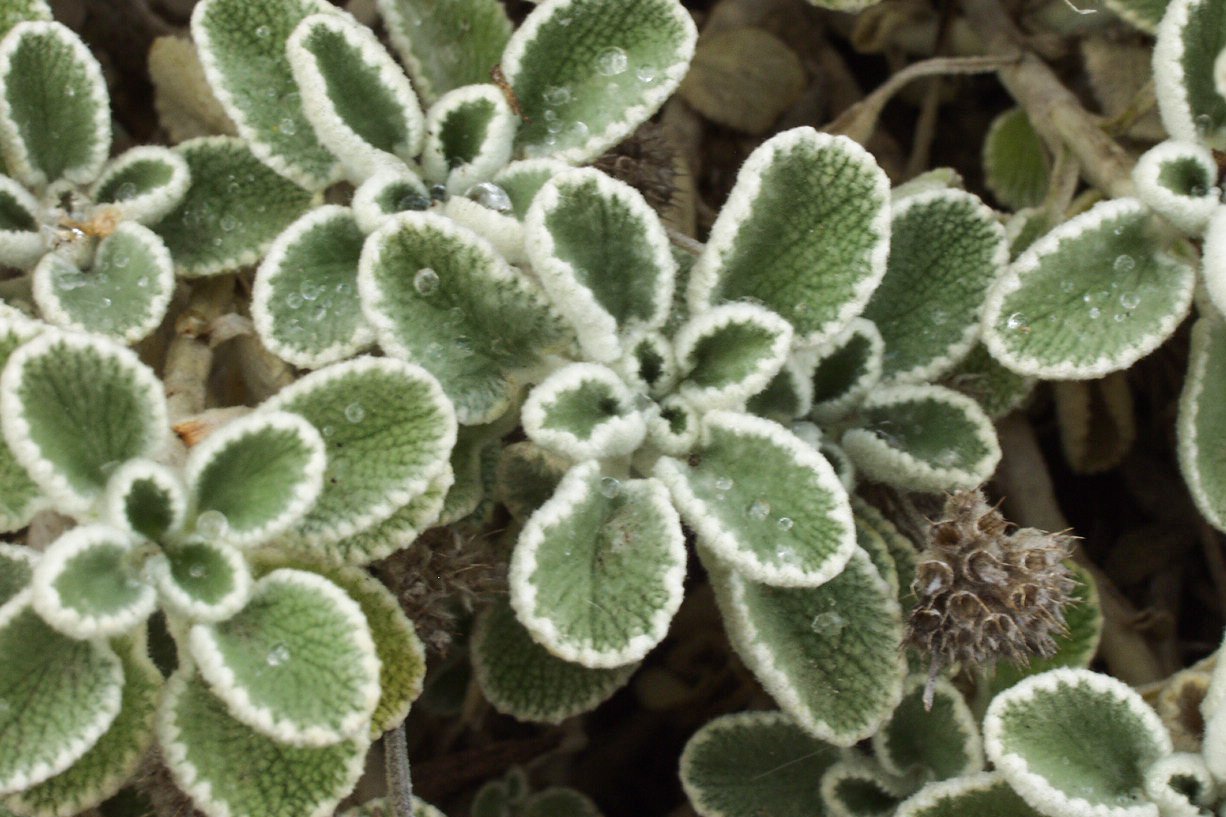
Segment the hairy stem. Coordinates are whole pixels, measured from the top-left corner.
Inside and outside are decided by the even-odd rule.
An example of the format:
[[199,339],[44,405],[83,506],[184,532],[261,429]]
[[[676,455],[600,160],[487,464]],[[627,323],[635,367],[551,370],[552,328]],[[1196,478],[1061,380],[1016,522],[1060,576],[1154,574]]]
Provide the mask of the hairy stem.
[[391,817],[412,817],[413,811],[411,776],[404,722],[384,734],[383,740],[387,788],[387,796]]
[[167,352],[163,381],[172,422],[201,412],[205,406],[207,394],[207,381],[212,368],[213,352],[208,342],[208,328],[211,322],[224,313],[234,297],[234,279],[230,276],[220,276],[195,283],[189,304],[175,322],[176,335]]

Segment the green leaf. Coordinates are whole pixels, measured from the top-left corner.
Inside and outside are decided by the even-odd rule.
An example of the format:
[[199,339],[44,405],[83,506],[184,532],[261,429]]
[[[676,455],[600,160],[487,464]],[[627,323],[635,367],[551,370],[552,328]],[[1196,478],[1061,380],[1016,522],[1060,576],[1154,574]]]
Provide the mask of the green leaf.
[[977,774],[929,784],[899,806],[895,817],[966,817],[970,815],[991,815],[995,817],[1041,817],[1041,813],[1030,807],[1008,784],[1000,774],[994,772]]
[[158,723],[158,734],[165,761],[179,787],[191,797],[196,807],[209,817],[245,814],[267,817],[330,817],[339,801],[351,792],[362,772],[369,740],[363,734],[327,747],[293,747],[254,731],[228,715],[225,705],[211,694],[201,679],[179,673],[170,679]]
[[832,467],[817,451],[775,423],[745,414],[719,411],[704,416],[701,442],[687,459],[664,457],[655,465],[655,475],[668,486],[683,517],[709,551],[749,580],[783,586],[816,586],[833,578],[843,569],[855,549],[855,535],[848,498]]
[[64,254],[47,253],[35,268],[33,275],[33,296],[47,322],[68,328],[111,336],[128,343],[136,342],[151,333],[163,320],[174,292],[174,265],[166,246],[157,234],[136,222],[124,222],[99,243],[90,268],[82,271]]
[[750,398],[746,405],[746,411],[780,423],[788,423],[796,418],[808,415],[812,407],[813,390],[812,367],[801,363],[794,355],[788,359],[780,370],[762,391]]
[[151,587],[139,580],[132,560],[135,542],[125,533],[103,525],[88,525],[75,528],[61,535],[47,550],[35,568],[31,582],[33,609],[51,626],[72,638],[87,639],[113,637],[129,631],[144,622],[156,607],[156,596]]
[[13,599],[30,584],[34,568],[42,554],[29,547],[0,542],[0,608]]
[[304,19],[294,30],[285,46],[291,69],[302,95],[304,112],[321,143],[338,157],[352,179],[363,180],[383,166],[396,166],[420,154],[425,126],[420,105],[407,78],[370,29],[348,18],[333,14],[318,14]]
[[379,698],[379,661],[369,628],[358,604],[336,585],[316,574],[292,569],[277,569],[256,582],[249,603],[231,619],[215,624],[196,624],[190,631],[190,650],[201,674],[235,719],[279,742],[300,747],[325,747],[368,732]]
[[990,760],[1019,795],[1039,812],[1077,817],[1157,817],[1157,808],[1146,800],[1143,787],[1144,771],[1154,762],[1171,753],[1171,741],[1160,719],[1134,690],[1114,678],[1084,669],[1057,669],[1025,679],[994,699],[984,718],[984,744]]
[[626,0],[615,4],[594,0],[549,0],[537,6],[508,41],[501,65],[519,101],[524,117],[516,146],[527,155],[548,155],[575,164],[588,162],[625,138],[652,115],[679,86],[695,50],[697,30],[688,12],[675,0]]
[[[365,803],[360,806],[356,806],[339,813],[338,817],[394,817],[393,813],[385,798],[376,798]],[[414,795],[412,799],[414,817],[447,817],[442,811]]]
[[364,313],[375,329],[381,345],[392,355],[409,358],[424,365],[439,379],[463,424],[481,424],[504,414],[516,393],[515,373],[536,366],[545,354],[563,349],[569,339],[564,327],[534,283],[513,269],[484,240],[439,215],[428,213],[401,213],[368,238],[361,260],[358,279]]
[[821,348],[813,375],[813,406],[810,413],[817,422],[828,423],[841,419],[852,411],[879,381],[883,372],[884,341],[876,325],[864,318],[854,318],[840,335]]
[[1137,197],[1185,233],[1197,236],[1204,231],[1210,219],[1221,203],[1221,190],[1216,186],[1218,171],[1212,152],[1202,145],[1168,140],[1150,149],[1139,158],[1132,175]]
[[894,592],[858,547],[843,571],[820,587],[786,588],[751,582],[734,571],[721,570],[711,559],[703,562],[713,570],[713,586],[732,643],[742,660],[777,703],[809,734],[839,746],[849,746],[871,735],[889,716],[901,698],[905,663],[899,649],[902,638],[902,618]]
[[41,206],[25,187],[13,179],[0,175],[0,264],[26,270],[31,267],[46,253],[47,245],[38,225],[38,215],[41,211]]
[[0,409],[5,437],[14,455],[44,492],[55,499],[61,512],[82,513],[102,494],[111,469],[128,460],[156,453],[168,435],[167,411],[160,381],[131,351],[104,339],[83,335],[48,331],[13,352],[0,380]]
[[1226,302],[1226,261],[1219,255],[1226,251],[1226,208],[1219,208],[1210,219],[1206,229],[1202,249],[1202,267],[1205,290],[1211,303],[1219,314],[1226,314],[1222,309]]
[[1012,108],[994,118],[985,138],[983,150],[983,164],[986,184],[1000,203],[1013,210],[1040,205],[1044,200],[1049,184],[1050,160],[1042,140],[1034,130],[1023,108]]
[[679,328],[674,340],[679,373],[684,380],[679,393],[700,412],[723,408],[741,409],[749,398],[763,390],[786,363],[793,335],[791,325],[777,314],[754,304],[732,303],[713,307],[696,315]]
[[319,543],[312,546],[311,550],[321,552],[328,560],[360,565],[382,559],[413,544],[424,530],[437,524],[447,523],[442,516],[455,478],[451,468],[447,467],[431,480],[426,489],[396,510],[385,520],[335,542]]
[[297,25],[309,15],[337,11],[323,0],[269,0],[255,4],[240,0],[207,0],[196,5],[190,25],[204,71],[212,90],[254,154],[277,173],[310,190],[319,190],[334,180],[337,167],[335,158],[319,141],[303,110],[303,101],[286,52],[286,42]]
[[530,439],[560,456],[576,461],[627,456],[639,447],[646,435],[646,424],[643,416],[636,407],[635,396],[620,378],[610,369],[596,363],[573,363],[558,369],[532,390],[522,409],[524,431]]
[[197,538],[191,541],[164,545],[161,553],[150,560],[148,568],[150,579],[158,590],[161,603],[172,612],[192,621],[223,621],[239,611],[250,597],[252,581],[249,569],[241,553],[233,547],[208,539]]
[[1155,33],[1171,0],[1105,0],[1107,7],[1116,14],[1139,29],[1150,34]]
[[67,770],[10,798],[6,804],[19,814],[34,817],[69,817],[92,808],[115,795],[133,774],[152,741],[155,712],[163,684],[161,675],[147,655],[144,634],[142,632],[115,645],[123,667],[123,686],[120,711],[108,729],[89,750]]
[[1018,373],[1051,379],[1092,379],[1127,367],[1156,348],[1170,335],[1189,310],[1195,279],[1195,269],[1165,253],[1147,207],[1135,199],[1118,199],[1099,204],[1050,231],[1021,254],[988,295],[983,318],[984,340],[991,355]]
[[1158,805],[1161,814],[1173,817],[1198,817],[1210,810],[1219,798],[1218,785],[1206,765],[1205,759],[1200,754],[1186,752],[1173,754],[1155,762],[1145,771],[1145,789],[1147,797]]
[[509,444],[501,450],[496,476],[496,497],[516,520],[523,521],[552,496],[568,467],[568,462],[530,441]]
[[191,184],[191,174],[186,160],[177,152],[161,146],[141,146],[128,150],[109,164],[92,188],[91,199],[101,205],[111,205],[107,209],[126,219],[151,224],[161,219],[179,204]]
[[923,780],[941,780],[965,775],[982,770],[984,764],[982,744],[975,718],[959,691],[943,678],[936,679],[930,708],[924,704],[926,677],[914,676],[908,679],[902,700],[887,723],[873,737],[873,747],[876,758],[886,771],[899,776],[917,776]]
[[498,711],[524,721],[556,723],[595,708],[626,684],[639,665],[634,663],[607,669],[593,669],[556,657],[535,641],[517,618],[509,603],[501,601],[478,617],[470,645],[474,675],[486,699]]
[[192,183],[180,204],[153,227],[169,247],[179,273],[187,277],[211,276],[256,263],[271,246],[275,238],[313,203],[311,194],[266,168],[242,141],[229,137],[206,137],[185,142],[176,147],[190,168]]
[[[0,438],[0,531],[11,531],[21,529],[46,504],[41,490],[15,455],[6,441]],[[4,367],[12,353],[24,343],[37,335],[42,329],[42,325],[25,317],[14,309],[0,308],[0,372]]]
[[553,159],[539,158],[522,160],[512,162],[498,172],[492,179],[493,183],[502,188],[511,201],[511,214],[522,221],[540,189],[552,178],[572,169],[568,164]]
[[817,782],[827,769],[844,755],[846,751],[813,738],[782,712],[746,712],[722,716],[704,725],[688,742],[680,759],[680,778],[687,797],[701,817],[755,817],[766,814],[776,817],[813,817],[824,813]]
[[852,754],[846,759],[836,763],[821,776],[820,787],[825,812],[832,817],[893,817],[895,808],[910,790],[906,782],[890,776],[877,765]]
[[489,179],[510,161],[517,124],[516,117],[502,92],[494,85],[470,85],[453,90],[441,97],[427,112],[425,123],[426,131],[421,161],[424,174],[430,181],[445,183],[450,193],[469,195],[470,188]]
[[52,21],[52,10],[45,0],[10,0],[0,10],[0,38],[7,34],[17,23],[28,21]]
[[735,186],[716,220],[702,254],[690,275],[688,297],[690,310],[696,314],[715,302],[754,298],[789,321],[796,330],[798,344],[815,345],[833,337],[861,312],[885,273],[889,244],[889,182],[870,154],[848,138],[821,133],[809,128],[797,128],[774,136],[752,153],[739,172]]
[[890,586],[901,601],[901,588],[897,571],[890,548],[882,531],[873,525],[864,512],[864,502],[853,498],[853,505],[857,544],[867,554],[880,575]]
[[454,414],[437,382],[421,368],[393,359],[364,357],[334,365],[303,377],[264,404],[263,410],[299,413],[322,433],[326,448],[327,462],[321,495],[307,515],[294,527],[291,539],[308,549],[333,544],[385,521],[425,491],[449,467],[448,456],[455,442],[456,426]]
[[65,771],[95,745],[119,715],[124,681],[121,661],[101,640],[80,641],[63,635],[47,626],[20,596],[0,609],[0,669],[0,734],[4,735],[5,752],[0,752],[0,795],[11,794],[34,786]]
[[876,389],[861,405],[857,418],[858,425],[844,433],[840,443],[859,471],[871,479],[911,490],[934,492],[975,487],[992,476],[1002,454],[992,424],[977,403],[969,397],[939,386],[923,385],[903,385]]
[[[910,588],[915,577],[918,553],[914,544],[883,514],[874,507],[858,497],[852,496],[852,505],[857,526],[857,530],[868,529],[882,540],[889,552],[890,562],[897,576],[898,597],[904,613],[909,612],[916,600]],[[881,560],[875,559],[874,564]]]
[[432,100],[458,87],[489,81],[492,68],[498,63],[511,32],[511,25],[503,5],[495,0],[451,0],[441,12],[439,0],[376,0],[391,39],[423,97]]
[[1226,429],[1226,324],[1220,316],[1208,314],[1194,324],[1188,372],[1181,399],[1177,426],[1179,462],[1186,482],[1198,509],[1211,524],[1221,530],[1226,530],[1226,454],[1217,443]]
[[560,311],[572,325],[588,358],[609,363],[622,355],[624,340],[633,334],[662,327],[671,309],[676,271],[667,236],[657,215],[638,191],[592,168],[568,171],[547,181],[535,196],[525,218],[525,244],[534,271]]
[[40,189],[60,179],[83,185],[94,181],[107,159],[111,143],[109,98],[100,66],[76,34],[63,25],[52,21],[17,23],[0,42],[0,150],[9,173],[31,187]]
[[407,165],[378,171],[365,180],[355,191],[351,203],[352,211],[358,227],[365,234],[373,233],[387,221],[389,216],[405,211],[423,211],[429,209],[434,202],[424,182]]
[[185,467],[185,478],[192,491],[194,507],[200,515],[217,514],[212,537],[240,547],[253,546],[272,539],[298,523],[312,508],[321,492],[326,460],[324,441],[313,425],[299,416],[283,412],[262,411],[231,422],[211,434],[191,449]]
[[592,668],[613,668],[640,660],[663,639],[682,598],[687,552],[680,523],[664,486],[654,479],[621,480],[601,474],[599,462],[589,461],[573,467],[563,478],[553,496],[528,519],[516,545],[509,570],[510,596],[517,615],[536,641],[558,657]]
[[[1226,149],[1226,99],[1220,94],[1216,60],[1226,45],[1226,6],[1219,0],[1170,0],[1164,12],[1139,13],[1140,18],[1162,19],[1158,26],[1153,58],[1155,93],[1164,128],[1173,138],[1183,142],[1204,143],[1214,149]],[[1161,0],[1148,0],[1156,4]]]
[[550,787],[528,797],[521,810],[522,817],[601,817],[601,813],[594,802],[577,790],[561,787]]
[[982,343],[977,343],[968,354],[942,381],[942,385],[973,398],[990,418],[997,419],[1022,406],[1033,392],[1036,382],[1035,378],[1018,374],[1006,368],[993,358]]
[[912,195],[893,208],[888,271],[863,314],[877,326],[884,341],[883,378],[895,383],[931,381],[947,372],[970,351],[979,334],[981,309],[989,289],[1004,271],[1009,259],[1005,233],[994,213],[973,195],[956,189]]

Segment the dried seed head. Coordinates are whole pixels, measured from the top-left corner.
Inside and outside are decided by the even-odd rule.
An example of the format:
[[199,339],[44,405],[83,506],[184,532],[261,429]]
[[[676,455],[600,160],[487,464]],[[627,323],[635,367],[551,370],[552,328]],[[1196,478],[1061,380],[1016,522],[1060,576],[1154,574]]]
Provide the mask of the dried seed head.
[[906,644],[931,657],[930,683],[924,699],[930,701],[932,683],[940,669],[959,662],[988,669],[999,659],[1026,664],[1031,657],[1050,657],[1057,649],[1055,637],[1066,632],[1064,609],[1076,584],[1063,562],[1070,554],[1071,536],[1028,528],[1013,530],[1000,512],[986,502],[980,490],[959,492],[947,498],[942,519],[931,524],[928,547],[921,556],[912,588],[918,602],[908,621]]

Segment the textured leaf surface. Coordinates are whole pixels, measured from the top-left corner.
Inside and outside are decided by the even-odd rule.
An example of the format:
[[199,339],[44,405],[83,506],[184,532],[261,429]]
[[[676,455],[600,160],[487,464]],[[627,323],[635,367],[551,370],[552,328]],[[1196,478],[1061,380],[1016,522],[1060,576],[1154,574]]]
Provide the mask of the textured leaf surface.
[[442,517],[455,478],[452,469],[447,467],[431,480],[426,489],[393,512],[387,519],[337,541],[315,546],[331,560],[357,565],[366,564],[386,557],[413,544],[422,532],[433,525],[447,522]]
[[1018,373],[1053,379],[1090,379],[1127,367],[1159,346],[1183,319],[1191,301],[1196,271],[1164,253],[1147,208],[1136,199],[1120,199],[1102,203],[1053,229],[1023,253],[990,292],[984,311],[984,341],[993,356]]
[[1160,18],[1153,58],[1155,91],[1163,124],[1170,136],[1185,142],[1203,142],[1216,149],[1226,148],[1226,99],[1220,93],[1216,61],[1226,44],[1226,5],[1218,0],[1170,0],[1164,13],[1154,10],[1145,15]]
[[31,21],[48,21],[52,19],[52,13],[51,9],[45,0],[10,0],[0,11],[0,37],[4,36],[15,25],[20,22]]
[[444,183],[452,194],[466,194],[474,185],[487,181],[510,160],[517,122],[515,114],[501,90],[493,85],[483,84],[459,88],[443,96],[430,109],[426,118],[426,135],[421,158],[424,175],[432,181]]
[[985,139],[983,159],[986,184],[1000,203],[1013,210],[1040,205],[1047,192],[1050,162],[1043,144],[1022,108],[1013,108],[1001,114],[994,119]]
[[[0,439],[0,531],[17,530],[24,526],[39,508],[42,493],[25,468],[17,459],[6,441]],[[40,325],[19,315],[0,311],[0,372],[4,367],[12,353],[22,344],[36,335]]]
[[823,803],[827,812],[834,817],[893,817],[894,810],[909,788],[906,783],[886,773],[877,765],[854,755],[835,764],[822,776],[820,786]]
[[881,578],[865,553],[858,548],[842,572],[818,588],[784,588],[750,582],[735,572],[718,571],[712,579],[733,647],[776,702],[810,734],[837,745],[848,746],[872,734],[890,714],[901,697],[905,665],[899,650],[902,637],[901,613],[891,587]]
[[763,813],[778,817],[810,817],[824,813],[817,781],[828,768],[844,755],[845,751],[813,738],[782,712],[746,712],[721,717],[706,724],[687,743],[680,762],[681,783],[696,811],[703,817],[755,817]]
[[38,202],[22,184],[6,176],[0,175],[0,263],[20,269],[30,269],[46,252],[46,243],[39,230],[37,216],[41,208]]
[[965,817],[969,815],[992,815],[996,817],[1040,817],[1040,813],[1029,806],[1008,784],[999,773],[981,773],[964,777],[929,784],[899,806],[896,817]]
[[1157,29],[1169,4],[1169,0],[1105,0],[1106,5],[1115,13],[1138,28],[1147,33],[1154,33]]
[[872,479],[905,488],[932,492],[974,487],[990,477],[1002,455],[992,424],[977,403],[965,396],[938,386],[916,385],[880,388],[864,401],[857,416],[859,425],[843,434],[842,446],[859,471]]
[[840,573],[855,548],[854,529],[846,493],[828,462],[815,450],[775,423],[748,415],[729,412],[712,412],[703,419],[702,441],[688,460],[664,457],[656,464],[656,474],[669,488],[686,523],[695,530],[706,547],[721,560],[750,579],[777,585],[816,586]]
[[558,369],[532,390],[523,407],[523,423],[525,432],[533,441],[570,460],[605,459],[629,455],[640,445],[646,433],[646,423],[635,405],[634,394],[612,370],[598,364],[575,363]]
[[976,772],[983,768],[983,751],[976,720],[962,696],[952,684],[941,678],[935,686],[931,709],[926,708],[923,698],[927,678],[915,675],[908,680],[902,700],[889,720],[873,737],[873,747],[877,759],[887,771],[899,776],[916,775],[921,779],[941,780]]
[[823,348],[818,358],[813,375],[813,406],[810,413],[817,422],[831,422],[848,414],[880,380],[883,369],[884,343],[880,331],[872,322],[862,318],[856,318],[848,325],[847,329]]
[[335,175],[336,159],[321,145],[302,109],[302,98],[292,72],[285,43],[296,26],[309,15],[336,10],[322,0],[271,0],[254,4],[241,0],[210,0],[197,4],[192,14],[192,32],[208,82],[247,144],[259,159],[287,178],[309,189],[323,188]]
[[27,22],[16,25],[0,43],[0,151],[9,172],[30,186],[40,188],[61,178],[80,185],[93,181],[107,158],[111,141],[109,99],[100,66],[75,33],[57,22]]
[[611,668],[637,661],[662,640],[682,598],[687,553],[679,520],[664,486],[655,480],[621,480],[601,475],[599,462],[587,462],[573,468],[561,481],[553,497],[529,518],[514,550],[509,575],[512,605],[534,639],[561,658],[594,668]]
[[942,385],[973,398],[990,418],[998,419],[1024,404],[1035,387],[1036,379],[1009,370],[993,358],[982,343],[977,343],[967,355],[942,381]]
[[984,720],[984,744],[989,758],[1023,799],[1040,812],[1076,815],[1157,816],[1157,808],[1143,797],[1143,772],[1150,764],[1171,752],[1170,738],[1160,720],[1135,691],[1112,677],[1078,669],[1057,669],[1025,680],[994,698]]
[[197,540],[163,546],[163,556],[152,560],[149,570],[163,604],[172,611],[195,621],[218,621],[230,617],[243,606],[249,597],[252,581],[246,562],[236,549],[213,540]]
[[468,425],[487,422],[502,414],[510,404],[515,386],[507,378],[516,371],[536,364],[541,355],[564,345],[567,338],[560,320],[554,315],[541,293],[524,277],[510,268],[486,241],[436,214],[402,213],[369,238],[360,260],[359,287],[365,314],[378,333],[381,345],[390,353],[417,361],[436,375],[455,406],[460,421]]
[[943,190],[909,196],[893,208],[889,260],[886,274],[863,314],[879,329],[885,344],[883,371],[885,379],[895,382],[927,382],[945,373],[968,353],[979,333],[981,310],[988,291],[1009,263],[1005,235],[993,212],[974,196],[959,190]]
[[1226,323],[1217,315],[1207,315],[1194,324],[1188,372],[1181,399],[1178,423],[1178,449],[1180,466],[1197,507],[1209,522],[1220,530],[1226,530],[1226,453],[1217,442],[1226,431]]
[[690,309],[696,313],[719,301],[753,298],[784,317],[795,327],[798,342],[814,345],[832,337],[863,309],[885,272],[889,245],[889,182],[872,157],[852,140],[800,127],[775,136],[752,153],[739,172],[735,186],[716,221],[701,257],[691,273],[688,295]]
[[1138,160],[1132,174],[1137,197],[1185,233],[1196,235],[1203,232],[1210,218],[1221,204],[1221,190],[1216,186],[1218,171],[1212,152],[1203,145],[1168,140],[1147,151]]
[[194,625],[190,635],[191,653],[214,693],[227,704],[232,716],[267,736],[294,746],[326,746],[366,732],[379,697],[379,662],[369,628],[359,606],[335,585],[316,574],[282,568],[257,581],[249,602],[237,615],[221,623]]
[[517,520],[524,521],[552,495],[568,467],[568,462],[564,459],[553,455],[530,441],[509,444],[501,450],[496,476],[495,491],[497,498]]
[[93,807],[116,794],[132,774],[152,741],[155,713],[163,683],[161,675],[146,654],[145,641],[142,635],[124,640],[115,646],[123,667],[124,683],[119,714],[94,746],[64,772],[20,793],[8,801],[8,805],[20,814],[38,817],[68,817]]
[[509,603],[499,602],[479,617],[471,642],[471,656],[475,676],[487,700],[499,711],[521,720],[554,723],[593,709],[626,684],[639,665],[635,663],[607,669],[593,669],[558,658],[536,642],[519,621]]
[[322,494],[293,532],[304,545],[330,544],[384,521],[427,488],[446,468],[456,432],[455,418],[437,382],[421,368],[395,360],[364,357],[338,364],[302,378],[264,405],[269,410],[284,410],[302,415],[324,436],[327,458]]
[[793,335],[792,327],[777,314],[752,304],[736,303],[714,307],[696,316],[681,327],[675,338],[675,348],[680,377],[684,378],[679,393],[700,412],[720,408],[740,408],[752,396],[763,390],[786,363]]
[[34,567],[42,554],[28,547],[0,542],[0,608],[28,587],[32,576]]
[[448,3],[446,13],[440,13],[438,0],[376,0],[391,38],[422,96],[430,100],[461,86],[489,81],[491,69],[498,63],[511,32],[511,26],[503,6],[496,0],[459,0]]
[[159,379],[131,351],[105,340],[83,335],[47,332],[13,352],[0,380],[0,408],[6,441],[16,457],[42,489],[58,501],[63,512],[81,512],[103,492],[110,470],[127,460],[154,453],[168,434],[166,408]]
[[160,713],[158,731],[165,761],[179,786],[190,795],[196,807],[210,817],[247,814],[271,817],[328,817],[338,802],[351,791],[360,776],[368,744],[365,734],[322,749],[289,746],[254,731],[229,716],[223,703],[211,694],[201,679],[180,674],[171,678]]
[[279,357],[300,367],[313,368],[351,356],[374,338],[363,316],[357,292],[357,268],[365,235],[359,227],[351,210],[329,205],[311,211],[299,219],[277,238],[258,271],[252,295],[252,318],[264,344]]
[[503,55],[502,67],[518,98],[525,118],[518,137],[518,149],[530,155],[550,155],[573,164],[589,161],[630,134],[677,89],[693,55],[698,33],[690,16],[675,0],[628,0],[614,5],[598,0],[550,0],[539,5],[511,37]]
[[130,149],[110,163],[93,186],[91,198],[97,203],[109,205],[124,218],[144,223],[150,223],[160,219],[180,202],[191,183],[190,171],[185,159],[175,151],[161,146],[142,146]]
[[269,247],[277,236],[311,205],[312,198],[310,193],[271,171],[259,161],[248,146],[238,139],[227,137],[204,137],[176,146],[190,168],[192,183],[180,204],[153,227],[166,243],[181,274],[191,277],[217,274],[255,263]]
[[123,675],[121,662],[111,649],[99,641],[77,641],[54,631],[18,599],[0,609],[0,653],[6,657],[0,664],[0,733],[4,736],[5,751],[0,752],[0,795],[19,791],[58,775],[85,754],[112,724],[120,712]]

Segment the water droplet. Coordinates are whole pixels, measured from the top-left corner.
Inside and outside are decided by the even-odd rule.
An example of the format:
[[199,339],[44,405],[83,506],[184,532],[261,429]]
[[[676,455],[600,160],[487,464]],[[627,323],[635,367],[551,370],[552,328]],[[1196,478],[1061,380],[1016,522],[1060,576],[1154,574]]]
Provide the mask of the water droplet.
[[113,302],[112,298],[105,296],[100,299],[100,304],[103,309],[108,308],[112,306]]
[[188,575],[194,579],[200,579],[205,577],[208,572],[206,566],[200,563],[193,563],[188,570]]
[[777,526],[784,531],[790,531],[794,526],[794,520],[789,517],[784,516],[779,518],[777,521]]
[[1141,299],[1140,294],[1133,292],[1128,292],[1121,294],[1119,301],[1120,305],[1126,309],[1131,310],[1139,306]]
[[216,510],[206,510],[197,516],[196,525],[196,532],[201,536],[207,539],[215,539],[221,536],[226,530],[228,526],[228,520],[224,514]]
[[827,611],[818,614],[814,617],[811,623],[811,628],[815,634],[826,636],[836,636],[840,634],[846,626],[846,619],[838,613],[833,611]]
[[621,491],[621,482],[615,478],[606,476],[601,478],[599,488],[600,493],[605,497],[611,499],[617,497]]
[[600,73],[605,76],[614,76],[626,72],[628,65],[628,56],[622,48],[610,47],[603,50],[598,57],[597,66]]
[[1066,294],[1072,293],[1076,286],[1075,282],[1071,279],[1066,279],[1059,284],[1060,291]]
[[542,98],[547,105],[554,106],[560,106],[565,104],[571,100],[571,89],[567,86],[552,86],[543,91]]
[[111,260],[111,265],[118,269],[124,269],[130,264],[130,257],[126,254],[120,254],[112,257]]
[[1199,134],[1203,135],[1207,134],[1211,130],[1213,123],[1212,117],[1207,112],[1194,116],[1194,124],[1196,129]]
[[653,84],[657,78],[657,74],[656,70],[653,66],[643,65],[638,68],[635,73],[638,80],[645,84]]
[[300,293],[296,292],[291,292],[286,297],[286,302],[288,307],[295,310],[299,309],[303,306],[304,301]]
[[499,186],[490,182],[482,182],[470,187],[464,195],[482,206],[500,213],[509,213],[512,209],[512,202],[506,191]]
[[304,281],[299,289],[299,293],[304,301],[315,301],[323,292],[323,286],[310,281]]
[[142,275],[136,282],[137,287],[143,289],[148,287],[149,283],[149,276]]
[[409,193],[404,196],[398,201],[396,206],[398,211],[404,211],[408,210],[417,211],[423,211],[429,208],[431,202],[428,197],[415,193]]
[[1117,312],[1113,314],[1113,320],[1118,323],[1123,322],[1127,317],[1126,313]]
[[333,426],[325,425],[320,429],[322,436],[327,437],[332,436],[335,430]]
[[752,519],[756,521],[761,521],[766,519],[770,512],[770,503],[762,499],[757,499],[750,504],[746,510],[747,515]]
[[238,224],[237,218],[231,214],[227,214],[219,220],[219,225],[222,230],[226,232],[230,232],[237,228]]
[[361,422],[366,417],[366,412],[361,403],[354,402],[348,405],[344,410],[344,414],[346,418],[350,423],[357,424]]
[[271,32],[269,26],[265,25],[260,25],[255,31],[256,36],[262,38],[268,37]]
[[427,267],[419,270],[414,277],[414,286],[418,293],[424,296],[428,296],[434,293],[437,289],[439,285],[439,275],[432,269]]
[[715,480],[714,484],[716,489],[721,492],[725,492],[731,489],[735,482],[730,478],[726,476],[721,476]]
[[1113,264],[1113,270],[1118,273],[1125,273],[1130,272],[1136,268],[1136,261],[1132,256],[1125,254],[1121,254],[1114,259]]
[[290,649],[283,643],[276,643],[269,651],[266,657],[266,661],[269,666],[276,667],[280,666],[290,659]]
[[1087,314],[1090,319],[1098,319],[1101,315],[1101,309],[1098,307],[1091,307]]
[[430,186],[429,191],[430,198],[435,201],[445,201],[448,195],[446,186],[442,184],[435,184]]
[[115,199],[118,201],[124,201],[135,197],[138,191],[135,184],[131,182],[124,182],[116,189]]
[[291,118],[287,117],[281,120],[278,127],[281,133],[291,136],[295,134],[297,129],[295,121]]
[[571,129],[575,139],[580,140],[586,139],[589,133],[589,129],[585,122],[577,121],[572,124]]
[[1014,312],[1007,317],[1006,322],[1006,328],[1010,330],[1020,331],[1027,327],[1025,316],[1019,312]]
[[1206,187],[1201,184],[1193,184],[1189,189],[1189,195],[1192,197],[1202,197],[1206,195],[1207,191]]

